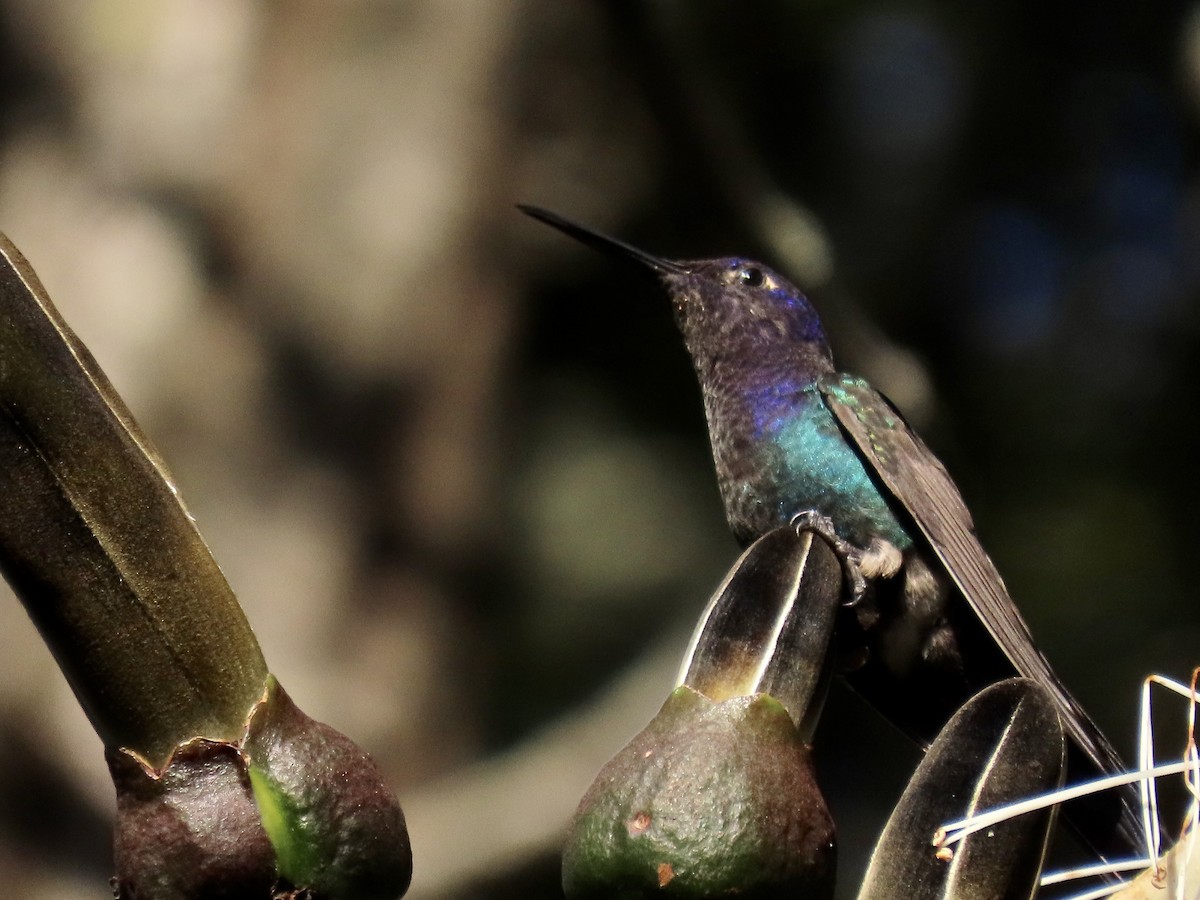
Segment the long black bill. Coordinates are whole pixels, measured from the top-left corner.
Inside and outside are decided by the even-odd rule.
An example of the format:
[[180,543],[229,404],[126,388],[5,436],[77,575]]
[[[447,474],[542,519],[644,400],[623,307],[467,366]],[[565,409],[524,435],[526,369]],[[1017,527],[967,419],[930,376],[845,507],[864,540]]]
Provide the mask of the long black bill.
[[593,230],[542,208],[525,204],[517,204],[517,208],[524,213],[555,228],[587,245],[606,253],[622,257],[636,262],[657,274],[673,274],[682,275],[689,274],[690,270],[679,263],[649,254],[624,242]]

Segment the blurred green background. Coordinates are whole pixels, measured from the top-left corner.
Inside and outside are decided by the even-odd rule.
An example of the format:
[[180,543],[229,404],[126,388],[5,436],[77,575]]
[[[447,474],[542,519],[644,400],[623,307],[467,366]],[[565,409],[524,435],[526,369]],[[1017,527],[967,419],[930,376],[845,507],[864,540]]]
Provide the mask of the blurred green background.
[[[0,221],[161,450],[260,638],[272,669],[304,710],[353,736],[381,761],[403,801],[414,840],[413,898],[556,897],[558,840],[593,772],[649,719],[667,693],[692,621],[738,550],[723,527],[697,390],[666,301],[652,284],[517,214],[516,201],[544,205],[670,257],[754,254],[792,275],[824,314],[841,367],[867,375],[903,408],[959,481],[982,535],[1051,661],[1124,752],[1132,752],[1138,681],[1151,670],[1187,678],[1200,630],[1193,571],[1200,258],[1200,5],[1183,2],[800,3],[300,0],[0,0]],[[0,871],[7,895],[39,900],[101,896],[108,874],[112,799],[99,744],[20,607],[0,585]],[[841,831],[841,893],[849,895],[917,751],[839,686],[817,739],[820,767]],[[1178,753],[1184,738],[1176,727],[1161,752]]]

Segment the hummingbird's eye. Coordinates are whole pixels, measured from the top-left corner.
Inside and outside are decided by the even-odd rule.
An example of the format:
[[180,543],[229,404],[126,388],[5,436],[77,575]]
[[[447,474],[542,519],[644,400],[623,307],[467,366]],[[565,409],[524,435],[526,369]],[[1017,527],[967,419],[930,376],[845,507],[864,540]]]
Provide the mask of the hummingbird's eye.
[[753,266],[747,266],[739,269],[738,276],[742,283],[750,287],[758,287],[763,285],[765,281],[765,276],[761,269]]

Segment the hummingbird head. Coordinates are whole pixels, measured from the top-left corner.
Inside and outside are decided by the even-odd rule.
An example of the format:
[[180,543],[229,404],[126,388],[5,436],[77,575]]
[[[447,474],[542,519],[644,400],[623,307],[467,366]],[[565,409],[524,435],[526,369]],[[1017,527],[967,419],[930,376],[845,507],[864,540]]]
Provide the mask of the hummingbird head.
[[781,276],[760,263],[737,257],[683,261],[663,259],[536,206],[518,205],[523,212],[599,250],[633,262],[657,277],[671,295],[676,322],[699,372],[704,373],[720,362],[762,363],[771,368],[801,366],[815,373],[832,369],[831,353],[817,313],[803,293]]
[[803,293],[779,274],[759,262],[737,257],[686,261],[657,274],[671,295],[676,320],[690,353],[698,360],[746,353],[768,360],[799,355],[829,359],[831,355],[817,312]]

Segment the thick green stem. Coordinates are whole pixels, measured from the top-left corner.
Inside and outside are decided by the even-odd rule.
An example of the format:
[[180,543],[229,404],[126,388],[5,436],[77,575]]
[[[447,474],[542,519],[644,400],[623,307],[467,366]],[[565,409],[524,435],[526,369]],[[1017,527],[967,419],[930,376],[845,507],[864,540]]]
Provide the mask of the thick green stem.
[[11,243],[0,235],[0,499],[0,567],[49,646],[106,747],[133,749],[156,765],[163,765],[174,747],[194,736],[236,741],[249,711],[264,690],[268,670],[243,612],[180,499],[167,470],[92,357],[56,312],[31,267]]
[[821,709],[829,672],[829,650],[842,589],[842,568],[831,547],[816,535],[784,527],[759,538],[738,560],[707,605],[688,648],[677,687],[652,722],[602,769],[578,807],[563,853],[563,888],[571,900],[653,897],[705,898],[737,895],[745,900],[804,897],[816,900],[833,895],[835,828],[815,778],[809,741]]
[[270,675],[245,616],[180,499],[169,474],[86,349],[62,321],[25,259],[0,235],[0,567],[48,644],[104,744],[119,801],[115,845],[118,896],[139,900],[174,900],[308,896],[318,900],[388,900],[404,893],[411,875],[411,851],[399,805],[370,757],[345,737],[299,712]]
[[815,779],[811,754],[784,705],[766,695],[742,696],[716,703],[684,685],[675,690],[654,720],[603,768],[579,805],[563,853],[563,887],[570,900],[666,897],[696,899],[734,896],[751,900],[802,897],[818,900],[832,896],[835,856],[833,823]]
[[1056,810],[1055,806],[1027,813],[965,837],[950,853],[938,853],[930,837],[944,824],[1056,789],[1065,775],[1065,742],[1063,728],[1051,696],[1033,680],[1013,678],[986,688],[964,705],[940,732],[910,780],[877,845],[857,900],[968,900],[976,897],[1027,900],[1034,896]]

